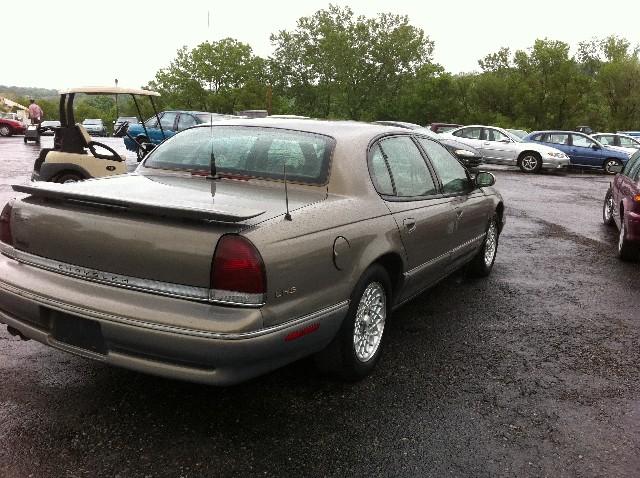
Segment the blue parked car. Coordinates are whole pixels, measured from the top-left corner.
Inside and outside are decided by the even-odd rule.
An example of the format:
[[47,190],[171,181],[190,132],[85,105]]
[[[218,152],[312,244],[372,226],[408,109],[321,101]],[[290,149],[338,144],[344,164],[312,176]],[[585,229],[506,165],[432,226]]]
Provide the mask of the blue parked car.
[[[124,142],[127,149],[136,152],[139,160],[143,158],[146,153],[144,149],[137,147],[141,143],[151,143],[156,145],[180,131],[199,124],[220,120],[233,117],[229,115],[195,111],[162,111],[158,115],[162,129],[161,131],[156,116],[151,117],[142,124],[130,124],[128,128],[128,135],[124,137]],[[134,142],[129,136],[135,139]]]
[[538,131],[530,133],[522,140],[541,143],[554,147],[569,156],[572,166],[597,169],[602,169],[608,174],[616,174],[610,169],[616,165],[625,165],[631,155],[636,151],[634,150],[618,147],[606,146],[585,134],[572,131]]

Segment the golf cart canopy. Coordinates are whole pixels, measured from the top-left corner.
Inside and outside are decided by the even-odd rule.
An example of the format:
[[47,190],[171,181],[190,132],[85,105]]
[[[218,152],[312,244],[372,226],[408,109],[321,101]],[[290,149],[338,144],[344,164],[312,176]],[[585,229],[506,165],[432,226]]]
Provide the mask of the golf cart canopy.
[[97,86],[93,87],[82,87],[65,89],[59,91],[59,95],[73,94],[77,94],[81,93],[86,94],[102,95],[123,94],[127,94],[143,96],[154,96],[159,97],[160,93],[154,91],[135,88],[127,88],[107,86]]

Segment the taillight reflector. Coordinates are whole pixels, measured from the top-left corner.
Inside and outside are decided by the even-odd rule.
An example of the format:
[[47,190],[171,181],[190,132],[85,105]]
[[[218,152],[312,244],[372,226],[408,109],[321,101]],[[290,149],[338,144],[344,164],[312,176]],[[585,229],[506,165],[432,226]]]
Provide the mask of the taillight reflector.
[[7,203],[4,207],[0,216],[0,241],[9,245],[13,245],[13,241],[11,227],[11,223],[10,223],[13,204],[13,200]]
[[211,278],[211,292],[210,297],[212,301],[252,305],[260,305],[264,303],[266,290],[266,275],[263,260],[254,245],[247,239],[239,235],[230,234],[221,237],[217,245],[212,263]]
[[285,335],[284,341],[287,342],[295,340],[304,336],[312,333],[316,331],[320,328],[320,323],[315,323],[305,327],[291,332],[286,336]]

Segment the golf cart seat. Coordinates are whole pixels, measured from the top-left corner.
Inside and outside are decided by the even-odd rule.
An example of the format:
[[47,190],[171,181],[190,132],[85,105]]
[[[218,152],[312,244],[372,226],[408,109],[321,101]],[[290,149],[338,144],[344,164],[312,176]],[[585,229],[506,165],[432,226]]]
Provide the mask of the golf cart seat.
[[[105,155],[98,153],[95,149],[95,145],[105,149],[112,151],[111,148],[101,143],[94,141],[82,124],[78,123],[74,126],[78,132],[84,147],[89,149],[93,155],[95,157],[99,159],[106,159],[118,161],[117,160],[113,155]],[[124,162],[127,158],[123,155],[118,153],[119,160]]]

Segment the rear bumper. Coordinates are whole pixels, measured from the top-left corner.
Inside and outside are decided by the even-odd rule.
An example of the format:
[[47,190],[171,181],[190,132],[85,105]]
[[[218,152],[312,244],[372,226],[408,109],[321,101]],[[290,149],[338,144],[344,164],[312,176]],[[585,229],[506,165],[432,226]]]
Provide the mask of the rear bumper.
[[[347,300],[307,315],[267,328],[262,328],[261,311],[254,309],[231,308],[121,289],[65,276],[17,262],[0,255],[0,322],[19,330],[24,336],[61,350],[112,365],[169,378],[218,385],[234,384],[262,374],[320,350],[330,342],[337,332],[348,309]],[[101,352],[60,338],[55,327],[62,319],[83,328],[88,323],[99,324]]]

